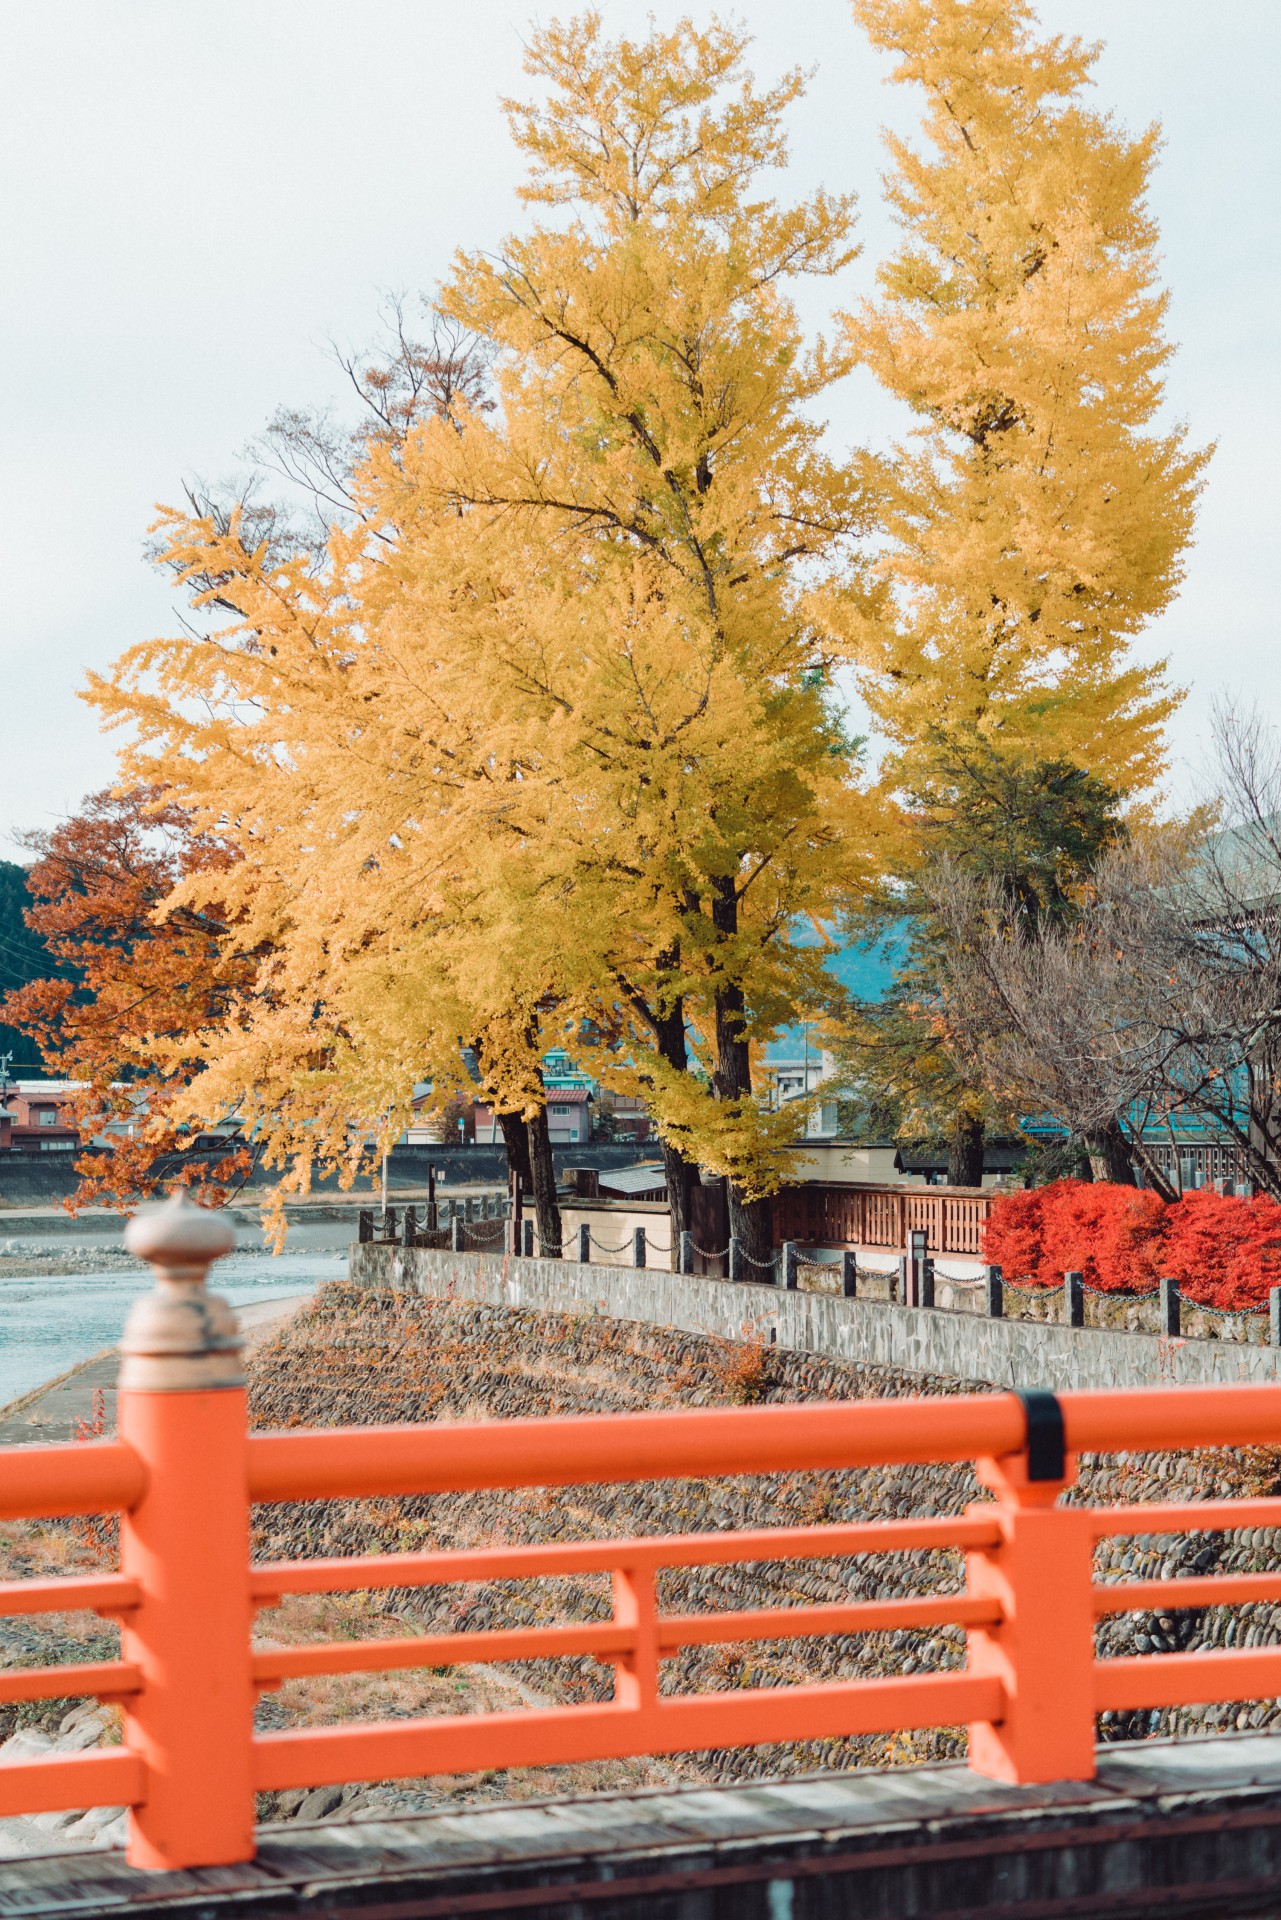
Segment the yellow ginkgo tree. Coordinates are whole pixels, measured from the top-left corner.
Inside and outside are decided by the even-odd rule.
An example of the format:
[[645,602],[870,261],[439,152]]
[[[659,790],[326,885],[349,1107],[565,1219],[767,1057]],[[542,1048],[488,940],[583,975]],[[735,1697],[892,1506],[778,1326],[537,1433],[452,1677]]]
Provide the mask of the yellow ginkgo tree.
[[678,1227],[692,1167],[728,1176],[732,1223],[750,1259],[769,1257],[764,1198],[779,1181],[800,1111],[771,1115],[752,1074],[758,1043],[824,995],[823,935],[875,860],[879,816],[857,787],[857,755],[830,703],[834,643],[815,625],[810,599],[825,579],[859,597],[857,547],[869,514],[859,485],[824,453],[812,408],[849,357],[806,345],[785,288],[797,274],[833,275],[850,256],[851,205],[821,194],[796,208],[775,206],[758,177],[784,157],[781,120],[800,79],[761,93],[745,71],[743,35],[714,23],[610,43],[591,14],[535,33],[527,60],[544,96],[508,112],[529,169],[525,198],[556,210],[491,257],[460,256],[440,306],[492,352],[495,407],[420,421],[394,448],[374,437],[350,481],[356,510],[319,555],[255,545],[243,519],[168,515],[165,554],[209,613],[231,608],[230,623],[133,649],[93,696],[137,731],[133,760],[236,843],[234,923],[268,955],[258,989],[207,1042],[206,1095],[255,1099],[282,1152],[340,1152],[343,1106],[392,1127],[415,1078],[446,1085],[461,1042],[473,1046],[497,1102],[536,1103],[538,1050],[567,1038],[603,1077],[644,1090],[665,1139]]
[[[1163,771],[1165,723],[1177,701],[1158,662],[1137,658],[1133,644],[1178,592],[1207,455],[1162,415],[1169,347],[1149,186],[1159,138],[1154,128],[1133,139],[1088,97],[1097,48],[1040,34],[1027,0],[853,0],[856,20],[926,107],[920,145],[888,135],[887,195],[902,238],[878,272],[878,292],[846,320],[848,347],[913,417],[912,435],[875,469],[882,541],[879,600],[836,605],[832,619],[856,649],[861,690],[887,748],[881,780],[901,803],[892,912],[901,917],[923,864],[939,853],[1001,883],[1019,908],[1069,892]],[[907,985],[867,1016],[867,1045],[855,1050],[873,1084],[885,1058],[903,1065],[894,1093],[906,1112],[928,1108],[948,1141],[952,1177],[968,1184],[981,1177],[987,1102],[957,1062],[943,1062],[928,1006],[933,928],[918,921]]]
[[1057,760],[1084,766],[1123,797],[1149,788],[1163,769],[1163,724],[1176,701],[1163,683],[1163,664],[1136,661],[1131,643],[1170,603],[1180,583],[1207,452],[1189,448],[1183,428],[1159,420],[1171,347],[1163,333],[1168,297],[1159,284],[1156,224],[1146,200],[1159,134],[1131,138],[1086,98],[1097,49],[1074,40],[1036,38],[1034,10],[1025,0],[854,0],[855,17],[877,47],[895,55],[894,81],[920,89],[926,102],[923,149],[888,134],[887,194],[904,238],[879,271],[879,295],[848,318],[847,341],[861,363],[916,415],[913,437],[881,470],[885,596],[873,619],[854,612],[866,700],[893,747],[888,776],[927,792],[949,761],[974,749],[1026,764]]

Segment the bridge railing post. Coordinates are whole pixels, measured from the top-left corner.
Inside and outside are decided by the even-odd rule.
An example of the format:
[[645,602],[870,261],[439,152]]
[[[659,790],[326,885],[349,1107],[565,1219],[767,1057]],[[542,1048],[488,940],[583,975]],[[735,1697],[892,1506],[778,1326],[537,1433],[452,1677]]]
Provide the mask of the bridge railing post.
[[687,1230],[682,1230],[679,1239],[678,1272],[684,1275],[693,1275],[695,1252],[693,1234]]
[[229,1864],[253,1858],[255,1805],[251,1750],[254,1692],[251,1680],[247,1410],[237,1319],[226,1302],[206,1292],[207,1269],[235,1240],[226,1217],[195,1207],[177,1193],[165,1206],[131,1220],[125,1244],[152,1265],[156,1288],[132,1307],[124,1332],[118,1403],[118,1433],[146,1465],[145,1492],[121,1522],[120,1571],[138,1582],[143,1597],[122,1622],[122,1657],[142,1670],[142,1690],[124,1702],[124,1744],[142,1758],[146,1777],[145,1799],[129,1815],[127,1858],[136,1867],[168,1869]]
[[655,1576],[652,1568],[624,1567],[615,1570],[612,1578],[615,1625],[633,1629],[635,1636],[634,1647],[615,1662],[615,1699],[620,1707],[643,1714],[654,1709],[658,1702],[659,1669],[658,1620]]
[[[1026,1784],[1092,1779],[1095,1775],[1093,1540],[1088,1509],[1054,1504],[1076,1477],[1076,1461],[1062,1450],[1062,1416],[1053,1394],[1027,1394],[1030,1446],[1022,1453],[978,1460],[977,1478],[995,1494],[999,1544],[967,1552],[967,1593],[995,1601],[999,1620],[967,1629],[968,1671],[1000,1678],[1005,1698],[1001,1719],[969,1727],[969,1765],[977,1772],[1003,1781]],[[991,1519],[993,1506],[975,1504],[968,1511]]]

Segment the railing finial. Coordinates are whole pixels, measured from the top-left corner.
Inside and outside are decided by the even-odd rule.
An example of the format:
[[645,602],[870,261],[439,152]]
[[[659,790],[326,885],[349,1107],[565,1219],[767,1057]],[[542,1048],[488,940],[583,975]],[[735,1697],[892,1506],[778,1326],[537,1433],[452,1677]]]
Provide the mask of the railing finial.
[[127,1249],[152,1265],[155,1289],[136,1302],[129,1314],[120,1348],[124,1356],[119,1383],[122,1388],[166,1392],[242,1386],[241,1339],[235,1312],[223,1298],[206,1292],[209,1265],[233,1249],[235,1233],[227,1215],[193,1205],[180,1187],[162,1205],[140,1209],[125,1229]]

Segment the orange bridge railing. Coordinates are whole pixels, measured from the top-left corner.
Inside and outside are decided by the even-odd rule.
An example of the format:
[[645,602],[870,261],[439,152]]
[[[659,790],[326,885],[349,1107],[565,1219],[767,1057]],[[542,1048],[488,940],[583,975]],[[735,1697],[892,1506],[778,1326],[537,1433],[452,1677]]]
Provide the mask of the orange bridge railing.
[[[116,1441],[5,1450],[0,1457],[0,1518],[119,1513],[120,1572],[0,1584],[0,1615],[87,1609],[121,1622],[120,1660],[0,1673],[0,1700],[92,1695],[122,1706],[121,1747],[0,1766],[0,1815],[121,1803],[130,1809],[129,1859],[146,1868],[213,1866],[253,1856],[254,1791],[943,1726],[968,1727],[971,1767],[1019,1783],[1092,1777],[1098,1712],[1281,1695],[1281,1646],[1096,1659],[1094,1622],[1116,1612],[1281,1600],[1281,1573],[1094,1583],[1094,1545],[1111,1536],[1281,1525],[1281,1498],[1103,1508],[1060,1503],[1080,1452],[1281,1444],[1281,1386],[962,1397],[251,1435],[234,1316],[203,1289],[207,1266],[230,1242],[220,1218],[177,1202],[130,1225],[130,1243],[156,1266],[157,1290],[134,1308],[125,1334]],[[972,1460],[991,1495],[955,1517],[250,1564],[250,1504]],[[296,1676],[564,1656],[591,1654],[614,1669],[613,1697],[599,1704],[254,1732],[255,1694]],[[573,1573],[612,1575],[612,1617],[596,1622],[253,1650],[252,1618],[288,1593],[371,1590]],[[664,1614],[655,1595],[662,1568],[942,1549],[965,1552],[965,1589],[955,1595],[754,1610]],[[964,1670],[698,1695],[663,1690],[663,1661],[681,1647],[940,1626],[966,1629]]]

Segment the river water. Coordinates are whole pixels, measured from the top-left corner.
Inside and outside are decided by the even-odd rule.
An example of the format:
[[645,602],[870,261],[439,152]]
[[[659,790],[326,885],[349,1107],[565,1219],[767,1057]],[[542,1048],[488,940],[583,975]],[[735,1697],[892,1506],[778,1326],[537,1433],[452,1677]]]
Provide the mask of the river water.
[[[0,1408],[119,1341],[129,1306],[150,1287],[148,1271],[141,1267],[32,1276],[14,1272],[0,1274]],[[323,1281],[342,1277],[348,1269],[345,1246],[350,1229],[342,1232],[343,1247],[311,1246],[275,1257],[259,1251],[240,1251],[217,1263],[211,1274],[211,1287],[237,1306],[310,1292]],[[45,1251],[63,1253],[71,1251],[65,1240],[49,1244]],[[24,1248],[32,1244],[24,1234]]]

